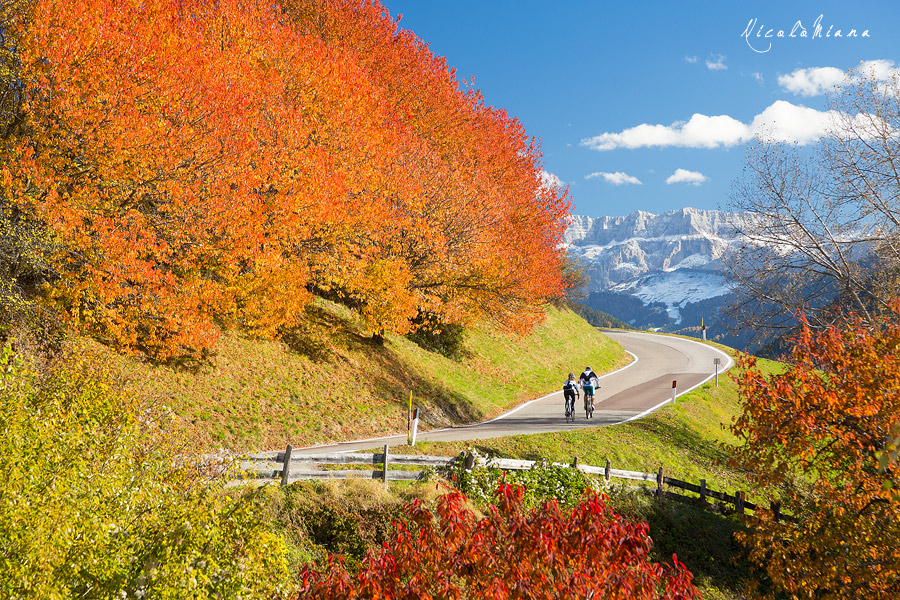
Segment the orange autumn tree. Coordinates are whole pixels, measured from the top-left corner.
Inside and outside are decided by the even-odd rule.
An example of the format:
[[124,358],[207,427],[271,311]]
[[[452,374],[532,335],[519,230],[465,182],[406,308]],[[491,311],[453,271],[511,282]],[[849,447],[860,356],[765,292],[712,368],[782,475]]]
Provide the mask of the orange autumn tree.
[[589,492],[571,512],[563,512],[554,500],[530,512],[523,507],[523,488],[503,484],[498,491],[498,504],[481,520],[466,505],[466,497],[456,490],[440,498],[435,515],[417,502],[408,507],[409,524],[397,524],[397,535],[380,549],[370,551],[357,574],[350,574],[341,558],[332,556],[321,571],[306,567],[297,600],[339,600],[389,598],[423,599],[427,598],[497,600],[519,598],[555,600],[585,598],[667,600],[700,598],[700,593],[691,583],[692,575],[673,555],[673,566],[649,562],[651,544],[646,523],[632,523],[616,515],[598,495]]
[[292,13],[264,1],[139,0],[34,0],[8,27],[23,88],[18,128],[4,132],[0,192],[4,207],[43,225],[51,241],[43,300],[65,311],[72,322],[124,349],[166,358],[201,353],[214,342],[221,324],[271,338],[294,324],[311,296],[308,287],[337,292],[356,306],[374,331],[406,332],[419,314],[437,315],[442,322],[467,323],[487,316],[520,329],[535,321],[545,300],[563,292],[560,240],[568,207],[562,192],[542,185],[538,149],[515,120],[483,104],[477,93],[461,89],[452,71],[410,33],[398,34],[396,25],[376,3],[317,3],[318,17],[330,16],[328,36]]
[[747,470],[763,495],[781,503],[781,510],[793,516],[793,520],[777,519],[773,511],[758,511],[759,518],[742,537],[765,574],[766,584],[758,589],[793,598],[843,598],[892,599],[900,596],[900,501],[891,494],[900,484],[900,471],[895,464],[879,464],[879,457],[900,422],[900,304],[895,304],[893,313],[872,327],[858,323],[814,333],[805,321],[791,351],[792,364],[783,373],[763,375],[752,356],[742,356],[738,380],[744,409],[731,428],[743,442],[736,462]]
[[[304,305],[305,257],[286,252],[288,242],[302,237],[328,203],[331,176],[318,157],[292,152],[294,127],[281,131],[280,117],[291,118],[290,105],[279,101],[277,74],[264,66],[287,52],[290,42],[271,48],[272,20],[265,10],[240,9],[236,3],[110,2],[35,2],[18,34],[23,76],[31,92],[25,111],[27,130],[9,149],[2,185],[9,202],[45,223],[57,240],[56,277],[47,282],[46,298],[68,312],[71,320],[123,347],[165,358],[207,348],[216,337],[214,318],[235,321],[249,329],[267,333],[299,312]],[[291,171],[278,165],[286,157],[292,159]]]
[[[371,81],[380,88],[396,129],[403,134],[402,161],[418,187],[391,195],[390,200],[400,218],[397,226],[361,243],[384,258],[406,266],[405,294],[414,298],[419,311],[433,315],[443,322],[465,323],[486,316],[513,328],[524,329],[540,317],[539,306],[564,290],[560,273],[564,251],[559,247],[569,206],[563,191],[543,185],[539,150],[517,121],[498,110],[485,106],[479,92],[461,87],[453,69],[428,49],[425,43],[410,32],[402,30],[378,3],[349,0],[285,0],[282,5],[300,27],[333,45],[353,51]],[[345,292],[367,303],[365,285],[345,288]],[[330,275],[323,272],[326,287]]]

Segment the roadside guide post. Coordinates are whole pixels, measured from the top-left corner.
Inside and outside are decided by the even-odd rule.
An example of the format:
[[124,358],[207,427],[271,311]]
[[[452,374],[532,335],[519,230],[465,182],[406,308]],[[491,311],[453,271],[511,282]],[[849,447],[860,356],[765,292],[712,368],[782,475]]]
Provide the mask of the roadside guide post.
[[673,380],[672,385],[672,402],[674,403],[676,402],[677,390],[677,380]]
[[714,358],[715,372],[715,386],[718,387],[718,378],[719,366],[721,363],[721,359],[719,358]]
[[408,445],[412,445],[413,443],[412,435],[411,430],[411,423],[412,401],[412,390],[410,390],[408,408],[408,423],[407,421],[408,428],[408,432],[407,441]]
[[410,445],[414,446],[416,442],[417,429],[419,420],[419,407],[413,409],[412,416],[411,437],[411,441]]

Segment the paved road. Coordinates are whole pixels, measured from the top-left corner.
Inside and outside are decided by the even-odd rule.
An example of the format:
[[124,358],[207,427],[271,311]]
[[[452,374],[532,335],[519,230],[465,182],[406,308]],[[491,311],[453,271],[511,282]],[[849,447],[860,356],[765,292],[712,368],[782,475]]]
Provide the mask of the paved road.
[[[676,392],[680,395],[714,377],[715,370],[714,359],[721,358],[720,373],[732,365],[731,359],[724,353],[706,344],[681,338],[636,332],[607,331],[603,332],[622,345],[635,359],[629,366],[600,377],[601,389],[596,393],[594,417],[589,420],[585,418],[583,409],[574,423],[566,423],[563,414],[563,396],[561,391],[525,403],[493,420],[478,424],[419,433],[418,439],[441,441],[480,439],[511,435],[563,431],[584,427],[615,424],[639,418],[672,400],[672,381],[677,381]],[[404,445],[407,441],[406,435],[398,435],[293,450],[294,454],[303,453],[363,450],[385,445]],[[560,373],[560,388],[566,374]],[[580,372],[582,366],[573,366],[573,371]]]

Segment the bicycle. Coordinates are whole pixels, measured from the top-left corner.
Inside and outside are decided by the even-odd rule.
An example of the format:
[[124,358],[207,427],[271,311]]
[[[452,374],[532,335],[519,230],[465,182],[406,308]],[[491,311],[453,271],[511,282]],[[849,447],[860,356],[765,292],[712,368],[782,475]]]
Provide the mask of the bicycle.
[[565,418],[567,423],[575,421],[575,412],[574,408],[575,402],[575,397],[566,398],[565,405]]
[[593,400],[594,396],[594,386],[590,385],[584,385],[582,387],[584,394],[584,405],[586,417],[587,419],[591,419],[594,411],[594,404]]

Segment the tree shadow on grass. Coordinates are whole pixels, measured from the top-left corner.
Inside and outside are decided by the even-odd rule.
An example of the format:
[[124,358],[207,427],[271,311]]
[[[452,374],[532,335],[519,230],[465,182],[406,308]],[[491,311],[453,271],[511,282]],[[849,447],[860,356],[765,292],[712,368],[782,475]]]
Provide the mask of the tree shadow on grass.
[[357,335],[345,319],[321,307],[314,305],[308,305],[305,310],[300,324],[281,332],[281,339],[291,351],[304,356],[316,362],[334,362],[337,356],[334,350],[334,346],[347,346],[347,341]]
[[721,514],[698,505],[700,500],[686,497],[682,499],[669,497],[651,502],[646,518],[650,526],[650,536],[654,541],[653,552],[659,561],[670,561],[673,554],[677,555],[679,561],[684,562],[698,581],[721,590],[740,594],[748,582],[752,569],[747,557],[746,549],[737,542],[734,534],[745,528],[735,517]]
[[647,522],[649,526],[649,534],[653,542],[652,553],[654,561],[671,563],[673,554],[694,574],[694,583],[706,588],[715,588],[725,597],[743,597],[743,591],[752,576],[753,568],[748,559],[746,549],[735,540],[735,533],[746,529],[733,514],[724,514],[700,503],[699,498],[668,496],[664,498],[634,497],[635,491],[623,491],[610,493],[610,503],[616,512],[627,518]]
[[379,366],[367,379],[367,385],[371,385],[378,395],[395,400],[397,404],[403,406],[407,404],[411,391],[420,410],[420,418],[427,424],[445,426],[475,423],[482,417],[466,398],[424,377],[387,347],[374,345],[359,349],[368,355],[369,360]]
[[302,355],[318,363],[328,363],[340,366],[346,359],[343,354],[362,355],[369,368],[364,374],[352,365],[346,365],[346,376],[354,378],[371,390],[376,397],[387,399],[398,406],[406,406],[411,391],[414,395],[421,410],[421,419],[426,424],[443,426],[473,423],[479,420],[481,416],[467,399],[425,378],[374,336],[362,335],[356,325],[348,319],[322,306],[311,305],[306,308],[301,325],[282,332],[282,341],[294,352]]
[[656,419],[644,419],[635,421],[630,424],[633,428],[649,433],[666,440],[666,446],[675,447],[694,457],[698,463],[716,464],[718,462],[725,463],[731,457],[723,446],[714,440],[706,438],[683,423],[673,423]]

